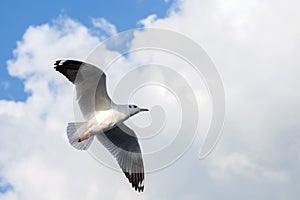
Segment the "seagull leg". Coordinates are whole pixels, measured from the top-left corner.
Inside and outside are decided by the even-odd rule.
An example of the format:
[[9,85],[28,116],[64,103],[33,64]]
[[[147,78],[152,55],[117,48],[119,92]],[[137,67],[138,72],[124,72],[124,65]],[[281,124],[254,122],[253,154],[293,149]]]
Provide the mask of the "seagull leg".
[[79,136],[78,142],[81,142],[89,138],[91,135],[88,131],[87,133],[86,133],[80,137]]

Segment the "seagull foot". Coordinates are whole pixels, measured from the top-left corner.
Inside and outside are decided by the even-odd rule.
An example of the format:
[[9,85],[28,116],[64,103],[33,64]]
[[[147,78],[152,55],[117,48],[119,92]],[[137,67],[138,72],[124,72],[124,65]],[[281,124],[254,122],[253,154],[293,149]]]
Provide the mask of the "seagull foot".
[[86,133],[78,139],[78,142],[81,142],[89,138],[90,137],[90,133]]

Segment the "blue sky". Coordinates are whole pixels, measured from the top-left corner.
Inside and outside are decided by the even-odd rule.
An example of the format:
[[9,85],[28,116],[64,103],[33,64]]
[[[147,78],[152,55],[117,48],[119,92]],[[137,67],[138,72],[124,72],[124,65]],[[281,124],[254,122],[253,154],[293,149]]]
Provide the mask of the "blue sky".
[[118,32],[138,27],[137,22],[151,14],[155,14],[159,17],[164,17],[173,1],[155,0],[151,1],[145,0],[129,0],[125,1],[119,0],[112,0],[108,1],[102,0],[74,1],[19,1],[13,0],[3,2],[1,6],[2,10],[0,13],[0,20],[1,30],[1,34],[0,41],[1,45],[0,58],[0,99],[24,101],[29,94],[24,93],[24,88],[21,80],[10,76],[9,75],[6,69],[6,61],[13,58],[13,51],[16,47],[16,42],[22,39],[22,36],[29,26],[34,26],[46,23],[56,18],[60,15],[65,15],[84,24],[87,27],[91,26],[91,18],[96,18],[100,17],[105,19],[117,27]]

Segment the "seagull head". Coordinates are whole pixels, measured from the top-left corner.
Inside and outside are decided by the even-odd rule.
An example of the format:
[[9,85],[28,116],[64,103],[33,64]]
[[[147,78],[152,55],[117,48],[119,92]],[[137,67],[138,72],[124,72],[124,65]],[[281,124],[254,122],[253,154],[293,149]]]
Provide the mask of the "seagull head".
[[129,112],[131,116],[132,116],[140,112],[149,111],[148,109],[144,108],[139,108],[138,106],[134,105],[128,105]]

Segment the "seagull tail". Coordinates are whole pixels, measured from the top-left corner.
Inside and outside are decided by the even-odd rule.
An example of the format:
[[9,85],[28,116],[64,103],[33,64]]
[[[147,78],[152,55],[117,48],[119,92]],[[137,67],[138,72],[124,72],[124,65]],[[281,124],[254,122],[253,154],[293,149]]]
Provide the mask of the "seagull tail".
[[67,134],[69,142],[73,147],[79,150],[87,150],[91,144],[93,140],[94,136],[92,136],[85,140],[80,142],[78,142],[79,137],[83,135],[87,129],[87,123],[85,122],[71,122],[73,123],[68,123],[67,130]]

